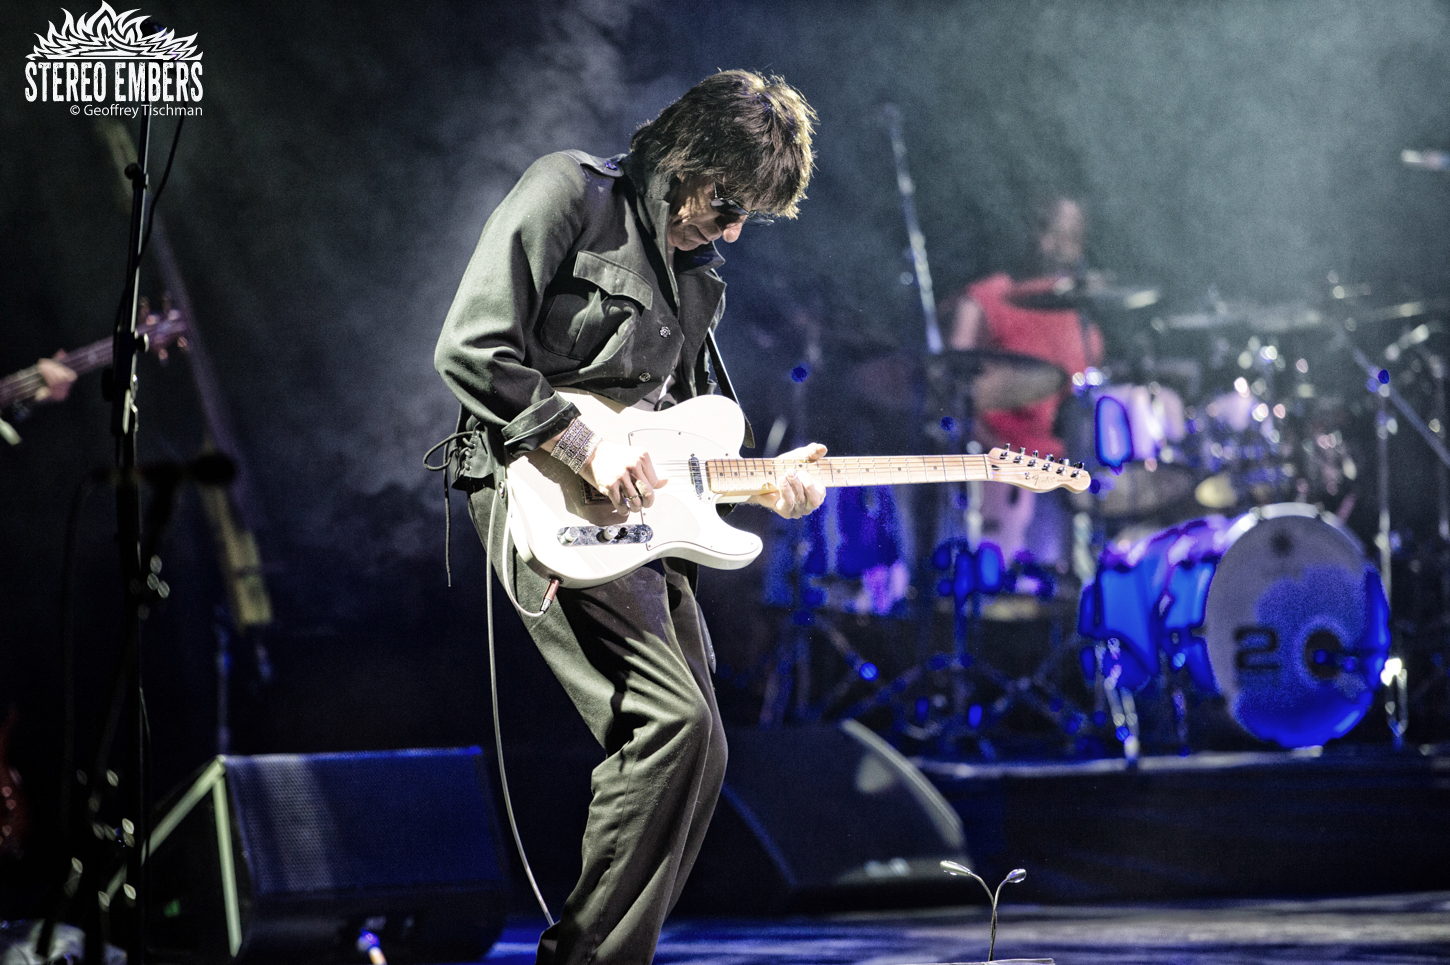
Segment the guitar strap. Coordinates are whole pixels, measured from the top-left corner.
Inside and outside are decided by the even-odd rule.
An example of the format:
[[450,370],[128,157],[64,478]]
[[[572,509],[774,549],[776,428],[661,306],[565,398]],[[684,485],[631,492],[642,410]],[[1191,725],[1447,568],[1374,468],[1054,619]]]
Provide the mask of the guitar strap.
[[[711,364],[715,374],[717,383],[723,395],[739,406],[740,404],[724,364],[714,336],[714,332],[711,330],[706,332],[706,344],[709,352]],[[744,448],[755,449],[756,444],[749,418],[744,416],[742,406],[742,415],[745,419],[745,433],[743,444]]]

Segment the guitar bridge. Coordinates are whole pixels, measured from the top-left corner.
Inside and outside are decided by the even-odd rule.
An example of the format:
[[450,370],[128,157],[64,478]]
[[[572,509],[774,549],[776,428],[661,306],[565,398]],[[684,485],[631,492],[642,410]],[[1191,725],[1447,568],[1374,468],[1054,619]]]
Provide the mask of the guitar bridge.
[[578,480],[580,487],[580,496],[581,502],[585,505],[603,503],[609,502],[608,496],[603,493],[587,482],[580,476]]

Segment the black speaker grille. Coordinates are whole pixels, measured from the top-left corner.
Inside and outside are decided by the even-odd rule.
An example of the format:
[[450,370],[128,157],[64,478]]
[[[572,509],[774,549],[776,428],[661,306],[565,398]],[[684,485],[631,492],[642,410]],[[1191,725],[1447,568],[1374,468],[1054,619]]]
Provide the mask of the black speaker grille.
[[275,755],[226,758],[229,786],[235,796],[241,843],[257,896],[320,896],[351,892],[387,892],[420,888],[475,888],[481,884],[502,884],[503,876],[493,847],[492,803],[484,798],[477,748],[465,749],[319,755]]

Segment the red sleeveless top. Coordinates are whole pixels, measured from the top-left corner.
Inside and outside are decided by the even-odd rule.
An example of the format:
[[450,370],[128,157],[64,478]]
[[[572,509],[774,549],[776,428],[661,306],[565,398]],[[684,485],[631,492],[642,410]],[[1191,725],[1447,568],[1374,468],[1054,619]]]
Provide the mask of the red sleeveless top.
[[[1085,333],[1077,311],[1069,309],[1028,309],[1011,303],[1006,296],[1014,289],[1033,286],[1033,282],[1015,282],[1003,272],[979,280],[967,287],[967,294],[982,308],[987,328],[983,346],[1031,356],[1053,363],[1071,376],[1102,359],[1102,334],[1090,323]],[[1071,383],[1052,396],[1014,410],[985,411],[978,414],[983,441],[996,445],[1009,444],[1064,458],[1066,445],[1053,434],[1053,424],[1061,401],[1071,392]]]

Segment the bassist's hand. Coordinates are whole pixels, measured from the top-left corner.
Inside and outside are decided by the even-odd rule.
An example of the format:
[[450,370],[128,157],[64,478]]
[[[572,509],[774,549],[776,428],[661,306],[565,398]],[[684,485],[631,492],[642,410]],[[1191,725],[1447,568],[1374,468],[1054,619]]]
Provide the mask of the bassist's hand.
[[654,491],[669,481],[657,475],[649,453],[636,447],[602,441],[581,471],[581,476],[609,498],[617,511],[628,513],[653,505]]
[[62,401],[67,397],[72,383],[77,379],[77,373],[64,364],[65,350],[60,350],[52,357],[38,360],[37,369],[45,384],[34,396],[36,401]]
[[[804,467],[790,470],[777,478],[779,490],[752,497],[749,502],[766,507],[784,518],[793,519],[807,515],[820,507],[825,497],[825,487],[811,475],[808,469]],[[783,462],[816,462],[826,454],[827,447],[818,443],[812,443],[781,455],[777,459]]]

